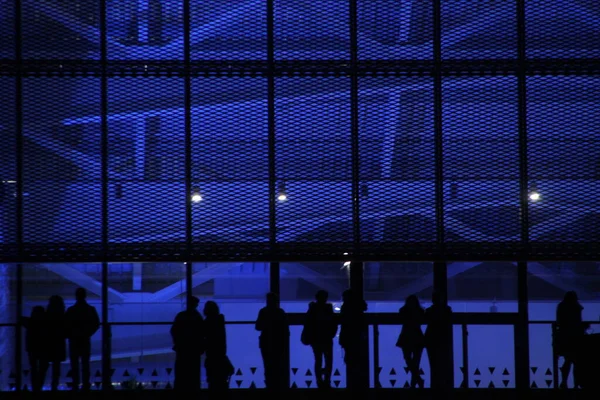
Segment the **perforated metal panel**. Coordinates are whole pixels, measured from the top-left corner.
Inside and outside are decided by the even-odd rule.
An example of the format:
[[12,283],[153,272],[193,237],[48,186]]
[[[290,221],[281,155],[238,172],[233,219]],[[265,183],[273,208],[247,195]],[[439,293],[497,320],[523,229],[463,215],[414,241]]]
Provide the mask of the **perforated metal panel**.
[[[18,260],[15,245],[23,239],[22,257],[40,260],[108,260],[345,259],[347,253],[365,259],[484,259],[598,258],[596,181],[599,173],[596,107],[600,52],[597,25],[600,8],[593,0],[563,1],[365,1],[272,1],[82,1],[42,0],[21,2],[20,14],[11,2],[0,2],[0,131],[9,150],[1,153],[3,257]],[[14,17],[20,15],[21,39],[15,42]],[[22,164],[14,153],[22,131]],[[23,195],[19,199],[17,177],[22,173]]]
[[100,80],[96,78],[84,78],[58,77],[46,78],[30,77],[23,79],[22,95],[23,169],[22,217],[23,239],[26,254],[31,257],[56,257],[97,256],[101,248],[101,232],[102,216],[100,133],[99,114]]

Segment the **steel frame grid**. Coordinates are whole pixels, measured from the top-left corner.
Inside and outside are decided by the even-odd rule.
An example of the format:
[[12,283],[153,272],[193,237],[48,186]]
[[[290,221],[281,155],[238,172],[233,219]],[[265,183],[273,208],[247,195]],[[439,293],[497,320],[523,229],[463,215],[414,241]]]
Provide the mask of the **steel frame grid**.
[[[21,42],[16,35],[15,60],[0,60],[0,75],[15,77],[17,84],[17,130],[21,123],[21,80],[26,77],[56,76],[60,77],[95,76],[102,78],[103,120],[106,120],[106,79],[115,76],[176,76],[184,78],[186,92],[185,109],[189,119],[191,78],[198,76],[266,76],[269,83],[269,146],[270,238],[268,243],[193,243],[191,239],[191,216],[186,217],[186,241],[179,243],[108,244],[104,232],[102,244],[76,243],[31,244],[18,240],[15,245],[3,244],[0,260],[8,262],[59,261],[182,260],[186,261],[223,260],[344,260],[349,248],[355,260],[516,260],[600,260],[600,245],[593,243],[528,243],[529,226],[527,200],[527,117],[526,77],[543,75],[580,76],[600,76],[600,59],[528,59],[526,52],[525,6],[523,1],[517,2],[518,59],[469,59],[446,60],[441,57],[441,0],[433,0],[434,55],[432,60],[363,61],[357,58],[358,34],[356,23],[357,0],[351,0],[349,25],[351,44],[349,61],[277,61],[274,56],[274,24],[273,2],[269,0],[267,4],[267,61],[200,61],[191,59],[189,44],[190,23],[188,15],[184,22],[184,61],[161,60],[116,61],[108,59],[106,52],[106,21],[103,15],[101,60],[97,61],[83,60],[45,60],[23,59]],[[351,92],[353,161],[352,173],[354,241],[323,246],[300,243],[277,243],[275,232],[277,227],[273,195],[275,191],[274,150],[275,140],[274,97],[276,88],[273,78],[282,76],[350,76],[352,84]],[[380,77],[393,76],[430,76],[434,78],[434,101],[436,149],[436,207],[438,238],[436,243],[396,243],[366,244],[361,241],[359,196],[357,196],[359,155],[357,149],[357,78],[366,76]],[[521,219],[522,240],[518,243],[448,243],[444,240],[443,168],[441,155],[443,144],[440,137],[443,131],[441,88],[441,78],[461,76],[516,76],[518,80]],[[19,197],[15,219],[22,239],[23,208]],[[21,31],[21,5],[17,0],[15,9],[16,33]],[[22,147],[17,146],[17,176],[22,176]],[[22,193],[22,181],[18,178],[17,192]],[[104,133],[102,147],[105,151],[106,138]],[[186,136],[191,133],[187,120]],[[183,5],[189,9],[189,0]],[[186,152],[191,151],[188,141]],[[187,180],[186,189],[192,188]]]

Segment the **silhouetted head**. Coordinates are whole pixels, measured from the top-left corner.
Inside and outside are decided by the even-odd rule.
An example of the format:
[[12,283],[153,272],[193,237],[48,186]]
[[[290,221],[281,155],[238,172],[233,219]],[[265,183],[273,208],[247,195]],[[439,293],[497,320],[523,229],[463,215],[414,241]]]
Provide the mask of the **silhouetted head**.
[[413,294],[413,295],[408,296],[405,302],[405,306],[409,309],[413,310],[416,309],[421,309],[421,306],[419,300],[417,296]]
[[565,303],[573,304],[578,303],[578,297],[575,291],[569,291],[565,293],[564,300]]
[[277,307],[279,302],[279,299],[276,293],[275,293],[269,292],[271,293],[267,293],[266,298],[266,303],[267,307]]
[[83,288],[78,288],[75,293],[75,297],[77,302],[85,301],[87,296],[87,293],[85,289]]
[[49,298],[47,309],[48,314],[49,313],[56,314],[64,314],[65,312],[65,305],[64,301],[62,297],[57,295],[54,295]]
[[187,301],[187,306],[189,310],[195,310],[198,306],[200,302],[199,298],[195,296],[188,296]]
[[217,316],[221,313],[220,312],[219,308],[216,302],[212,301],[208,301],[205,303],[204,310],[204,314],[206,317],[213,316]]
[[318,290],[315,296],[317,303],[326,303],[328,299],[328,292],[324,290]]
[[44,307],[42,306],[34,306],[31,313],[31,319],[37,319],[35,320],[43,319],[45,312]]

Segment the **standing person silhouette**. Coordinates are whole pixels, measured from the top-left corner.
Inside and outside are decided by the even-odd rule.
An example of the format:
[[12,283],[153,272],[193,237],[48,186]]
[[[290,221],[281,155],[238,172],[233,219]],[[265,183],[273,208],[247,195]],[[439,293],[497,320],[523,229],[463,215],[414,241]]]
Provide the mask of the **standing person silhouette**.
[[52,364],[51,383],[51,391],[57,391],[60,377],[61,363],[66,360],[66,334],[65,305],[62,297],[55,295],[50,297],[46,311],[47,328],[46,335],[47,340],[46,361],[46,368],[48,367],[48,363]]
[[82,389],[86,391],[91,388],[90,378],[91,337],[96,333],[100,326],[100,322],[96,308],[86,303],[87,293],[84,288],[78,288],[75,293],[76,301],[74,305],[68,308],[65,314],[65,318],[67,329],[67,336],[69,340],[69,353],[71,366],[73,385],[73,391],[79,390],[80,378],[80,367],[81,365],[82,385]]
[[265,377],[265,381],[267,389],[277,389],[275,390],[287,389],[283,383],[288,381],[282,378],[282,374],[287,374],[289,367],[287,360],[287,356],[289,351],[289,327],[285,311],[279,307],[279,301],[278,296],[274,293],[268,293],[266,296],[266,306],[259,311],[258,317],[255,325],[255,329],[261,332],[259,339],[259,345],[263,361]]
[[405,362],[411,374],[411,387],[414,388],[418,386],[424,388],[424,382],[420,375],[420,363],[425,344],[425,338],[421,326],[425,321],[425,310],[421,307],[417,295],[410,295],[406,300],[404,305],[399,310],[399,317],[402,323],[402,329],[397,341],[396,346],[401,348]]
[[364,350],[368,349],[367,338],[367,326],[364,320],[364,313],[367,309],[367,303],[356,294],[352,289],[348,289],[342,294],[343,302],[340,311],[340,325],[339,344],[344,350],[344,360],[347,370],[347,387],[350,389],[363,389],[368,386],[368,376],[365,384],[364,368],[368,362],[368,352],[366,355]]
[[204,332],[203,328],[204,324],[204,320],[197,308],[200,302],[198,298],[194,296],[189,296],[187,300],[187,308],[176,315],[174,322],[170,330],[173,342],[173,349],[176,355],[175,364],[175,375],[174,388],[183,392],[192,392],[200,390],[201,356],[204,351]]
[[432,294],[432,305],[426,310],[425,315],[427,326],[425,333],[425,344],[427,351],[430,365],[431,381],[431,389],[447,389],[453,386],[450,378],[453,366],[452,363],[452,323],[451,319],[452,310],[446,303],[445,305],[438,291]]
[[42,390],[43,385],[47,368],[46,357],[46,329],[47,325],[46,320],[45,311],[42,306],[34,306],[29,318],[23,318],[23,325],[26,329],[25,344],[30,366],[31,387],[33,392],[38,392]]
[[331,379],[333,363],[333,339],[337,332],[337,324],[334,318],[334,313],[332,304],[328,302],[328,293],[324,290],[319,290],[316,294],[315,301],[310,303],[308,311],[307,310],[302,342],[312,347],[315,359],[314,369],[318,387],[326,389],[331,387]]
[[218,305],[213,301],[207,301],[204,308],[205,322],[206,357],[205,364],[209,392],[214,396],[223,397],[224,393],[229,387],[229,380],[233,373],[233,367],[227,355],[226,332],[224,315],[220,313]]
[[578,374],[577,357],[585,332],[589,325],[582,322],[582,316],[583,306],[579,303],[577,295],[575,291],[570,291],[565,294],[563,301],[558,304],[556,312],[556,318],[557,328],[555,341],[556,353],[564,358],[564,362],[561,368],[561,379],[560,388],[568,388],[567,382],[572,366],[574,370],[574,385],[576,389],[579,385],[577,378]]

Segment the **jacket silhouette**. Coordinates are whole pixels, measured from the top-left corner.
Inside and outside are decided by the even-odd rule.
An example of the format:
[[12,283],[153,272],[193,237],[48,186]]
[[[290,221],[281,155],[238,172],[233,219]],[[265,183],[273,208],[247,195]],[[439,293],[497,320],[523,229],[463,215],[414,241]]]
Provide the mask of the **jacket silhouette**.
[[76,303],[67,309],[65,317],[69,342],[69,351],[73,384],[73,390],[78,390],[80,382],[80,365],[83,384],[82,387],[85,391],[90,389],[90,368],[91,346],[91,337],[96,333],[100,326],[100,321],[96,309],[86,302],[87,292],[82,288],[76,289]]
[[561,368],[561,387],[566,388],[569,374],[572,366],[574,370],[574,379],[575,387],[579,387],[578,377],[578,365],[577,360],[586,330],[590,325],[582,323],[582,315],[583,307],[578,301],[577,295],[574,291],[570,291],[565,294],[563,301],[557,305],[556,318],[557,325],[556,335],[554,342],[556,353],[564,358],[564,362]]
[[222,396],[222,392],[228,389],[229,385],[229,380],[233,373],[233,367],[227,355],[226,334],[225,321],[224,316],[220,312],[217,304],[211,300],[205,303],[204,311],[205,319],[204,329],[206,348],[206,355],[205,366],[209,391],[218,393]]
[[190,296],[187,301],[188,308],[177,314],[170,330],[173,342],[173,349],[176,353],[175,366],[175,378],[174,389],[189,392],[190,391],[198,391],[200,387],[201,356],[204,351],[204,320],[197,308],[200,300],[196,297]]
[[55,295],[50,297],[48,305],[46,310],[47,328],[46,332],[47,348],[46,354],[47,358],[47,362],[52,364],[52,370],[51,389],[54,391],[58,390],[58,386],[60,377],[61,363],[66,360],[66,342],[67,332],[65,314],[65,306],[63,298]]
[[32,310],[30,318],[23,318],[23,325],[26,329],[25,342],[25,349],[28,355],[30,367],[31,388],[33,392],[41,391],[44,383],[47,366],[47,349],[46,336],[47,322],[44,308],[41,306],[35,306]]
[[288,380],[283,375],[288,374],[289,368],[289,362],[288,358],[289,348],[289,327],[285,311],[279,307],[277,295],[270,292],[267,296],[267,305],[260,310],[258,316],[255,326],[256,330],[261,332],[259,338],[259,345],[261,352],[265,374],[265,381],[267,389],[286,389]]
[[404,306],[399,309],[399,317],[402,323],[402,329],[397,341],[396,346],[402,349],[404,359],[411,374],[411,387],[421,386],[421,389],[424,385],[423,379],[420,376],[420,363],[425,343],[425,337],[422,330],[421,325],[425,323],[425,312],[419,303],[417,296],[412,295],[407,298]]

